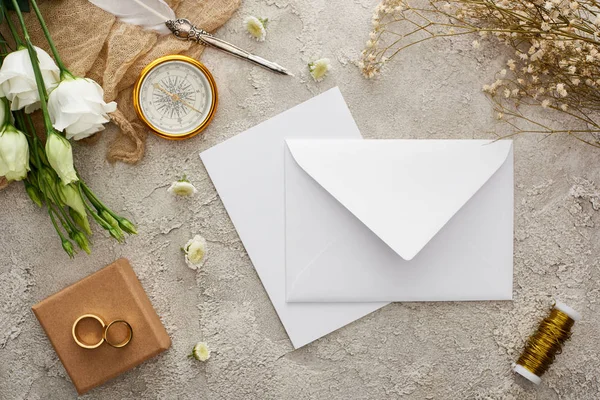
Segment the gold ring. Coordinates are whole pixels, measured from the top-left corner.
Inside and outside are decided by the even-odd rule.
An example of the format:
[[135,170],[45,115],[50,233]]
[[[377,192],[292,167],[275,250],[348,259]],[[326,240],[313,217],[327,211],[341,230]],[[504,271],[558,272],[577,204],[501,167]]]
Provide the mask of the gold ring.
[[105,327],[105,322],[101,318],[96,315],[92,314],[86,314],[79,317],[74,323],[72,327],[72,335],[76,343],[81,347],[87,349],[94,349],[98,347],[105,341],[104,334],[102,334],[98,342],[93,344],[85,343],[80,336],[77,328],[79,324],[82,320],[88,319],[92,319],[100,323],[103,332]]
[[[103,337],[104,341],[111,346],[117,348],[121,348],[127,345],[132,340],[133,334],[133,330],[130,324],[126,320],[118,319],[120,320],[115,320],[109,323],[104,330]],[[111,327],[118,323],[122,324],[127,327],[129,334],[127,338],[123,341],[119,343],[113,343],[109,340],[108,336],[108,332]]]

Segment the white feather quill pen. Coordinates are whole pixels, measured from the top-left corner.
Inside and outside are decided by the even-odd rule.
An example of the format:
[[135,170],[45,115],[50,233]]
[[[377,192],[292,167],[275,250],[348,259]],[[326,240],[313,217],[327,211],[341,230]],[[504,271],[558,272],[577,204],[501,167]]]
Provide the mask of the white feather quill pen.
[[215,37],[209,33],[196,27],[186,19],[177,19],[176,14],[164,0],[88,0],[94,5],[116,16],[118,20],[126,23],[140,26],[148,30],[152,30],[162,35],[172,33],[180,39],[193,41],[216,48],[243,59],[247,60],[277,73],[287,75],[293,75],[283,67],[276,63],[264,59],[223,40]]
[[102,9],[114,15],[121,21],[129,24],[138,25],[146,29],[155,31],[162,35],[172,33],[165,24],[166,21],[176,19],[175,13],[167,3],[163,0],[88,0],[93,4]]

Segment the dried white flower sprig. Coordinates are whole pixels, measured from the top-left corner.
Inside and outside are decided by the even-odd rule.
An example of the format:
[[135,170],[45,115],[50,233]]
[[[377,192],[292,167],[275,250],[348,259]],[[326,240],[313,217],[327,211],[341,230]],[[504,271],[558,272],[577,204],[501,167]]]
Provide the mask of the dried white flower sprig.
[[329,58],[321,58],[308,64],[309,71],[314,80],[318,82],[322,81],[331,69],[331,64]]
[[185,175],[180,179],[172,183],[171,186],[166,190],[170,193],[177,196],[186,197],[192,196],[197,193],[197,189],[190,182]]
[[[383,0],[374,11],[370,36],[358,65],[365,77],[370,78],[380,73],[383,66],[405,49],[431,39],[469,34],[477,36],[472,43],[473,48],[478,49],[486,38],[494,38],[509,49],[512,57],[497,74],[494,82],[482,88],[496,104],[496,116],[509,124],[515,132],[556,133],[567,133],[589,144],[600,147],[600,123],[596,111],[600,110],[600,75],[597,70],[600,60],[600,5],[597,0],[528,0],[520,1],[498,0]],[[534,121],[527,113],[530,108],[548,109],[561,113],[560,126],[555,126],[546,121]]]
[[266,27],[269,19],[258,18],[253,16],[247,16],[243,22],[246,29],[250,36],[258,41],[264,41],[266,37]]
[[206,361],[210,358],[211,352],[206,342],[199,342],[192,348],[192,353],[188,355],[188,358],[193,358],[202,362]]
[[192,239],[190,239],[182,249],[185,254],[185,261],[189,268],[195,270],[204,263],[207,250],[206,247],[206,241],[203,237],[199,235],[195,235]]

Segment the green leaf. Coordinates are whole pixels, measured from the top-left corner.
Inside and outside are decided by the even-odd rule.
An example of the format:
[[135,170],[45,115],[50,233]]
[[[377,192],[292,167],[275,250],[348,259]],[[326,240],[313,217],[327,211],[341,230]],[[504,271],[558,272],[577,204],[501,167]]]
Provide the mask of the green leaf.
[[[29,0],[17,0],[19,7],[22,12],[30,12],[30,9]],[[12,5],[12,0],[3,0],[5,5],[7,9],[12,10],[14,10],[13,3]]]

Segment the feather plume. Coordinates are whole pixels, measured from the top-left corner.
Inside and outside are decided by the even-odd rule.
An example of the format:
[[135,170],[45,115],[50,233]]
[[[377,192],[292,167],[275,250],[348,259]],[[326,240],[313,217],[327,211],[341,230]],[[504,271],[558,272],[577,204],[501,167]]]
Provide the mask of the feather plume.
[[172,20],[176,19],[175,13],[167,3],[163,0],[88,0],[93,4],[107,12],[114,15],[121,21],[129,24],[138,25],[148,30],[152,30],[162,35],[171,33],[164,23],[168,20]]

